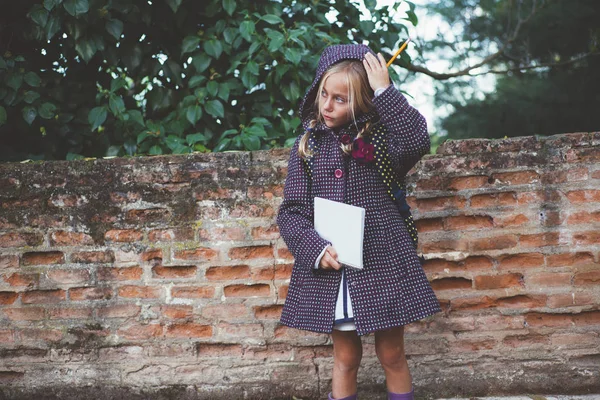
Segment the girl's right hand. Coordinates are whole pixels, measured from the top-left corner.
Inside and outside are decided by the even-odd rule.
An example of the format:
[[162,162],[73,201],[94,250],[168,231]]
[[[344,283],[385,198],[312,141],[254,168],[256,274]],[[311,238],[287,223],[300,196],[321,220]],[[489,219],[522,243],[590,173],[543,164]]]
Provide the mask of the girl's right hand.
[[319,265],[319,267],[323,269],[328,270],[332,269],[337,270],[341,269],[342,265],[338,261],[338,254],[332,246],[327,246],[325,253],[321,259]]

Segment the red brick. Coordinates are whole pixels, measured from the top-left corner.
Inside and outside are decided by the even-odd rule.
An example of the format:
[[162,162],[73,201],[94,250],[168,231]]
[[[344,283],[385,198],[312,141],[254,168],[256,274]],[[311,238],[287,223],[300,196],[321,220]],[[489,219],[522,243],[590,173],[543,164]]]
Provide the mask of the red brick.
[[567,222],[572,225],[583,224],[591,224],[595,223],[596,224],[600,222],[600,211],[591,212],[585,211],[581,211],[572,214],[569,216]]
[[426,260],[423,266],[424,270],[429,273],[433,273],[435,272],[439,273],[448,271],[446,272],[478,272],[491,270],[493,266],[492,260],[486,256],[471,256],[459,261],[450,261],[440,258],[430,259]]
[[65,284],[82,283],[88,282],[90,278],[90,273],[88,270],[78,269],[73,269],[69,270],[51,270],[46,273],[49,279],[57,283]]
[[242,241],[246,239],[246,231],[239,227],[218,228],[214,227],[206,231],[206,232],[203,236],[206,240],[219,241]]
[[104,237],[107,241],[118,242],[134,242],[141,241],[143,237],[143,233],[140,231],[132,229],[114,229],[106,232]]
[[487,331],[510,330],[516,330],[524,328],[524,318],[522,315],[516,316],[492,315],[481,315],[476,317],[475,324],[475,329],[478,331]]
[[162,249],[158,248],[154,248],[156,249],[150,249],[145,251],[141,253],[139,257],[141,262],[162,262],[163,256],[163,254]]
[[496,289],[504,288],[519,287],[523,285],[523,275],[519,273],[510,273],[512,274],[494,275],[484,275],[476,276],[474,282],[475,288],[479,290]]
[[458,191],[468,189],[473,189],[485,187],[488,185],[488,176],[464,176],[462,177],[456,177],[451,179],[448,186],[448,190],[456,190]]
[[514,247],[517,245],[518,240],[516,235],[504,235],[498,236],[478,239],[473,240],[469,243],[471,251],[476,251],[495,250],[506,249]]
[[526,309],[530,308],[541,307],[545,305],[547,298],[545,295],[516,295],[514,296],[509,296],[497,299],[496,303],[497,307],[516,308],[522,308]]
[[50,238],[50,244],[54,246],[71,246],[90,245],[94,245],[94,239],[89,235],[84,233],[78,232],[60,231],[56,231],[51,233]]
[[146,286],[127,285],[118,288],[118,296],[125,298],[142,298],[146,299],[153,298],[160,298],[162,290],[160,287]]
[[572,273],[538,273],[534,274],[527,275],[526,282],[527,285],[536,285],[542,287],[569,286],[571,285]]
[[29,273],[25,274],[21,273],[14,273],[10,275],[3,277],[4,281],[10,285],[16,287],[33,287],[37,285],[39,281],[39,273]]
[[277,249],[277,258],[282,259],[289,260],[293,260],[294,258],[292,254],[288,249],[284,247],[281,247]]
[[422,249],[423,253],[453,252],[456,251],[467,251],[468,247],[468,242],[465,240],[442,240],[440,241],[428,242],[422,243]]
[[560,237],[558,232],[548,232],[544,233],[532,234],[524,235],[520,235],[519,239],[519,243],[521,247],[535,247],[554,246],[559,245]]
[[279,280],[283,280],[290,279],[292,274],[293,264],[276,264],[274,270],[275,274],[274,278]]
[[275,216],[275,212],[274,208],[270,205],[266,204],[258,204],[238,203],[229,213],[229,218],[270,218]]
[[212,336],[212,327],[208,325],[204,325],[195,323],[186,323],[182,324],[178,324],[168,325],[166,328],[165,336],[172,338],[207,338]]
[[494,299],[487,296],[482,297],[458,298],[450,300],[450,306],[451,310],[474,310],[486,308],[495,307],[495,303]]
[[61,251],[51,251],[49,252],[32,252],[24,253],[22,257],[22,264],[26,266],[29,265],[40,265],[57,264],[61,264],[65,262],[64,255]]
[[523,268],[529,268],[542,267],[544,264],[544,255],[540,253],[522,253],[518,254],[514,254],[502,256],[498,257],[498,270],[507,270],[509,269],[520,270]]
[[430,282],[432,287],[435,291],[444,290],[449,290],[472,289],[472,282],[470,279],[457,277],[449,277],[447,278],[442,278],[433,280]]
[[567,193],[566,192],[566,196],[569,201],[573,203],[580,203],[585,202],[596,203],[600,202],[600,190],[575,190]]
[[499,216],[493,218],[493,224],[497,227],[501,228],[508,227],[519,226],[529,223],[529,218],[522,214],[517,214],[515,215],[510,215],[501,217]]
[[160,307],[161,313],[164,317],[171,319],[182,319],[191,318],[193,315],[193,307],[188,305],[164,305]]
[[275,197],[283,198],[283,185],[270,185],[272,186],[260,187],[254,187],[252,186],[248,187],[247,192],[248,198],[253,199],[264,199],[271,200]]
[[252,246],[232,248],[229,250],[228,254],[231,259],[238,259],[242,260],[262,258],[273,258],[273,247],[268,245],[264,245],[260,246]]
[[278,292],[278,298],[283,300],[284,299],[288,296],[287,295],[289,287],[288,285],[283,285],[279,287]]
[[205,275],[206,279],[211,280],[227,280],[246,279],[250,278],[250,269],[248,265],[238,265],[232,266],[211,267],[207,269]]
[[539,345],[537,344],[550,345],[550,338],[547,336],[539,334],[528,334],[526,335],[512,335],[506,336],[503,340],[503,344],[514,348],[531,346],[532,345]]
[[50,304],[57,303],[65,300],[66,296],[66,292],[63,290],[37,290],[31,291],[23,292],[21,300],[22,304],[37,304],[35,303]]
[[540,221],[542,226],[549,227],[560,225],[562,225],[564,220],[564,215],[562,215],[560,211],[545,211],[540,214]]
[[452,209],[461,209],[465,207],[466,201],[463,197],[447,196],[449,197],[442,197],[424,198],[416,199],[416,208],[422,213],[433,211],[438,211]]
[[256,319],[274,319],[278,320],[281,316],[283,305],[270,305],[268,306],[254,306],[254,312]]
[[[11,330],[0,330],[0,343],[13,343],[15,340],[14,336],[14,332]],[[1,378],[0,380],[1,382]]]
[[141,307],[139,306],[128,304],[123,304],[119,305],[115,305],[102,307],[97,309],[97,313],[99,318],[129,318],[137,316],[140,313]]
[[7,318],[14,321],[34,321],[43,320],[45,317],[45,312],[43,308],[39,307],[24,307],[20,308],[13,308],[3,309],[2,311]]
[[473,195],[470,199],[470,206],[473,208],[485,208],[490,207],[509,206],[513,206],[517,205],[517,198],[515,192],[498,192],[500,193],[485,194]]
[[103,281],[120,281],[137,280],[141,279],[143,272],[142,268],[135,266],[133,267],[104,267],[98,268],[97,273],[98,280]]
[[224,293],[226,297],[268,297],[270,294],[270,286],[267,284],[261,284],[245,285],[229,285],[224,288]]
[[181,298],[210,298],[214,297],[215,291],[215,287],[206,286],[201,287],[172,287],[171,292],[172,297]]
[[131,223],[140,224],[146,224],[154,222],[166,222],[172,217],[171,213],[168,209],[155,207],[157,208],[141,209],[131,209],[126,211],[125,220]]
[[492,217],[485,215],[461,215],[459,216],[454,216],[445,218],[445,226],[447,230],[461,230],[478,229],[493,228],[493,222]]
[[443,218],[427,218],[423,219],[415,220],[415,224],[418,232],[423,232],[438,231],[444,230],[443,222]]
[[50,319],[87,319],[92,317],[92,308],[57,308],[49,309],[49,313]]
[[171,279],[192,278],[196,276],[197,267],[193,266],[156,266],[152,268],[153,276],[155,278],[167,279]]
[[195,248],[197,249],[192,249],[177,251],[175,252],[174,257],[176,259],[190,260],[199,261],[208,261],[216,259],[219,255],[218,250],[207,248]]
[[62,339],[63,335],[62,331],[58,330],[48,329],[22,329],[19,333],[22,341],[27,342],[41,341],[46,342],[57,342]]
[[447,182],[447,178],[440,176],[434,176],[427,179],[419,179],[416,183],[416,191],[439,190],[444,190],[443,188],[447,187],[448,183]]
[[277,225],[272,225],[268,227],[258,227],[252,228],[251,235],[254,240],[269,240],[276,239],[280,238],[280,234],[279,229]]
[[551,337],[552,345],[556,347],[565,348],[592,348],[598,345],[600,341],[598,335],[595,333],[581,333],[567,332],[569,333],[557,334],[553,334]]
[[162,336],[163,329],[161,325],[157,324],[138,325],[136,324],[118,330],[117,335],[126,339],[131,340],[141,340],[150,339],[154,337]]
[[263,281],[267,280],[270,281],[274,279],[275,272],[273,266],[269,266],[271,267],[259,268],[252,268],[251,272],[251,276],[253,281]]
[[35,246],[40,245],[43,241],[43,236],[38,233],[14,232],[10,232],[6,233],[0,233],[0,248],[16,247]]
[[113,289],[110,287],[83,287],[79,288],[73,288],[69,289],[69,297],[71,301],[96,300],[107,300],[113,298]]
[[497,342],[494,338],[466,338],[465,339],[461,339],[451,343],[451,349],[456,352],[462,353],[465,352],[469,352],[485,350],[490,350],[497,346]]
[[540,178],[538,173],[534,171],[519,171],[517,172],[494,173],[491,178],[496,184],[507,185],[515,185],[530,184],[538,182]]
[[215,357],[219,358],[226,357],[236,357],[241,358],[243,353],[242,345],[236,344],[221,344],[203,343],[198,344],[198,357]]
[[596,305],[597,303],[594,297],[588,294],[584,293],[572,293],[557,294],[549,295],[547,302],[547,306],[551,308],[559,308],[575,306],[590,305]]
[[229,199],[234,198],[235,194],[232,189],[218,188],[215,190],[203,190],[194,194],[196,200],[200,201],[205,200],[210,200]]
[[18,293],[14,292],[0,291],[0,305],[9,305],[14,303],[17,299],[19,295]]
[[245,319],[248,315],[248,310],[244,304],[219,304],[217,305],[208,305],[202,308],[201,313],[203,317],[212,320],[223,320],[227,321],[232,320]]
[[221,335],[232,336],[240,338],[262,338],[264,335],[264,327],[260,324],[237,324],[219,323],[218,328],[221,334]]
[[600,283],[600,270],[596,270],[592,271],[582,272],[575,274],[573,284],[577,286],[596,285]]
[[565,327],[573,325],[573,314],[561,314],[539,313],[525,313],[525,321],[528,327]]
[[589,231],[583,232],[573,233],[572,238],[573,236],[573,244],[578,245],[597,245],[600,241],[600,231]]
[[172,228],[168,229],[158,229],[152,230],[148,233],[148,237],[149,241],[154,242],[183,242],[195,239],[194,238],[194,232],[192,228]]
[[76,252],[72,253],[70,258],[71,262],[78,263],[111,263],[115,261],[114,254],[112,251],[106,250],[108,251],[86,251]]
[[572,316],[576,326],[599,325],[600,325],[600,311],[586,311]]

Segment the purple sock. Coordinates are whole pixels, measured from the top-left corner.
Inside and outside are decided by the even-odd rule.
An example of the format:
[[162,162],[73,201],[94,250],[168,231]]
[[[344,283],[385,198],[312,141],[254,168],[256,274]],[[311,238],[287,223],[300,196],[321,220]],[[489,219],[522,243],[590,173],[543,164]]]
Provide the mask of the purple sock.
[[330,400],[357,400],[357,394],[356,394],[346,397],[339,399],[335,399],[332,395],[332,393],[329,393],[328,398]]
[[410,392],[404,393],[399,394],[397,393],[388,392],[388,400],[414,400],[414,387]]

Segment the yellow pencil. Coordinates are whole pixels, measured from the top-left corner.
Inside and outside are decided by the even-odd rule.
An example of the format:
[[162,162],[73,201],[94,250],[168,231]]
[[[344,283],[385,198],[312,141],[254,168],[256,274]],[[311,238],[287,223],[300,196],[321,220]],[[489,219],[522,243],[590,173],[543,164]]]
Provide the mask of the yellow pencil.
[[410,36],[402,45],[394,55],[387,63],[387,67],[389,67],[393,62],[400,54],[406,47],[411,40]]

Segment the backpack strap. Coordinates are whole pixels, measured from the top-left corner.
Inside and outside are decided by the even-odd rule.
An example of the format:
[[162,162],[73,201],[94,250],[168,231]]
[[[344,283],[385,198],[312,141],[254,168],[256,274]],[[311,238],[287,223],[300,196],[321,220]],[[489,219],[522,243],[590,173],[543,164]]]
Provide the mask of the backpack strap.
[[[406,187],[404,182],[396,182],[387,151],[387,144],[385,138],[385,127],[382,125],[378,125],[371,131],[371,142],[374,146],[375,160],[375,165],[388,189],[389,195],[397,205],[400,213],[403,218],[408,231],[411,237],[414,247],[417,248],[418,242],[418,233],[412,215],[410,211],[410,207],[406,201]],[[314,156],[317,151],[317,144],[311,132],[307,142],[308,149],[313,153],[313,157],[303,157],[305,169],[311,180],[314,166]]]

